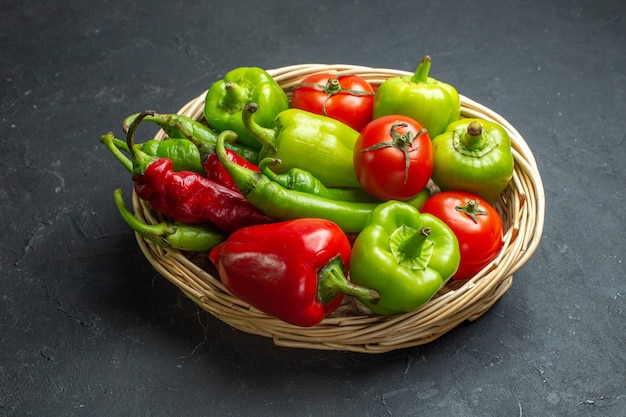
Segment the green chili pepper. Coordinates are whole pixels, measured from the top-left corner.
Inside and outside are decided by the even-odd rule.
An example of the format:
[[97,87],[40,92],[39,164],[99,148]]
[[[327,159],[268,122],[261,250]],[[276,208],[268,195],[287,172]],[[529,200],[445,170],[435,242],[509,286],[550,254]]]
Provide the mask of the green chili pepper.
[[279,159],[267,157],[260,161],[258,167],[262,173],[272,181],[277,183],[285,188],[319,196],[332,200],[360,202],[376,202],[380,201],[367,192],[360,188],[337,188],[327,187],[318,179],[309,172],[298,168],[293,168],[282,174],[277,174],[272,171],[270,167],[281,163]]
[[434,167],[431,179],[443,190],[458,190],[471,192],[481,197],[492,205],[497,201],[501,193],[511,181],[514,168],[514,161],[511,150],[511,145],[509,136],[504,128],[496,123],[476,118],[469,118],[450,123],[445,132],[433,139]]
[[299,168],[307,171],[317,178],[327,187],[346,187],[361,188],[355,173],[353,159],[354,146],[360,133],[340,121],[325,116],[298,109],[289,109],[278,114],[272,128],[265,128],[258,124],[252,117],[261,108],[255,103],[251,103],[245,107],[243,114],[244,125],[249,129],[263,146],[259,153],[259,160],[268,157],[279,158],[282,162],[273,169],[278,173],[284,173],[293,168]]
[[260,149],[261,145],[249,131],[244,126],[242,120],[242,110],[247,103],[253,102],[258,103],[261,109],[255,116],[256,122],[265,127],[270,127],[277,114],[289,107],[289,102],[286,94],[282,88],[264,69],[256,67],[240,67],[232,70],[225,75],[223,79],[217,81],[211,85],[206,94],[204,110],[205,119],[209,125],[220,131],[232,130],[237,133],[239,142],[254,149]]
[[380,293],[380,301],[375,305],[365,300],[360,300],[375,313],[385,315],[414,311],[432,298],[455,273],[460,263],[460,253],[458,241],[451,229],[444,222],[429,214],[422,214],[414,207],[406,203],[395,201],[388,201],[380,205],[373,211],[366,224],[354,243],[349,268],[352,282],[375,290]]
[[[205,173],[202,163],[199,149],[194,143],[186,139],[170,139],[158,140],[152,139],[143,143],[134,145],[139,149],[151,156],[156,156],[171,159],[175,171],[189,171],[201,174]],[[126,141],[121,140],[113,137],[107,137],[106,135],[101,137],[101,142],[109,141],[117,148],[130,154]]]
[[[236,140],[236,134],[232,131],[224,131],[218,137],[216,153],[219,160],[231,176],[241,192],[247,200],[266,215],[277,220],[289,220],[297,218],[320,218],[332,221],[347,233],[356,233],[361,231],[372,211],[377,207],[378,203],[342,201],[333,200],[304,192],[288,189],[273,181],[264,174],[239,165],[228,158],[224,145],[226,140]],[[428,197],[428,192],[424,192],[410,200],[409,205],[421,206]]]
[[225,240],[227,236],[221,232],[209,225],[201,225],[197,224],[191,225],[178,222],[171,223],[167,222],[158,223],[153,225],[144,223],[135,217],[127,208],[124,203],[121,189],[114,190],[114,200],[119,211],[122,217],[125,221],[133,230],[151,241],[161,247],[177,249],[177,250],[203,252],[209,251]]
[[[145,117],[144,120],[156,123],[170,138],[177,139],[188,139],[195,143],[202,153],[206,154],[210,153],[214,150],[218,133],[213,130],[204,124],[187,116],[178,114],[163,114],[155,113]],[[236,142],[226,144],[226,146],[250,162],[254,163],[258,163],[258,151]],[[126,133],[128,128],[140,113],[136,113],[127,117],[123,122],[123,128]]]
[[427,129],[431,139],[443,132],[449,123],[459,119],[460,115],[460,100],[458,92],[453,86],[439,81],[428,76],[431,64],[431,58],[427,55],[421,61],[415,73],[411,76],[400,76],[388,78],[380,86],[375,96],[373,114],[374,118],[392,114],[399,114],[411,117]]

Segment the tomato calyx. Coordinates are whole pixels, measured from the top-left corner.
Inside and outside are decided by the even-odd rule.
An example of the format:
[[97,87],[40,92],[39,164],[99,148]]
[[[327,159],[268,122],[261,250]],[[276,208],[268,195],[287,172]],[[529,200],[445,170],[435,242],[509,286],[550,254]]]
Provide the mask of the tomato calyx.
[[465,214],[473,220],[476,225],[479,221],[477,215],[488,215],[488,212],[479,208],[480,201],[477,199],[475,200],[466,200],[466,204],[463,206],[455,206],[455,210]]
[[322,105],[322,112],[324,116],[327,116],[326,108],[326,104],[332,96],[343,92],[351,95],[360,96],[374,96],[375,93],[366,91],[354,90],[343,87],[340,82],[338,78],[332,77],[324,84],[316,83],[308,83],[308,82],[296,84],[293,89],[300,87],[310,87],[315,88],[327,94],[327,96]]
[[410,131],[403,133],[399,133],[396,129],[403,127],[408,127],[408,124],[404,122],[394,123],[390,128],[391,141],[381,142],[364,149],[360,150],[360,152],[366,152],[388,147],[393,147],[402,151],[405,157],[405,161],[404,184],[406,184],[408,176],[408,172],[410,164],[410,160],[409,151],[414,150],[418,148],[413,148],[412,144],[417,137],[427,132],[427,129],[423,128],[415,134]]

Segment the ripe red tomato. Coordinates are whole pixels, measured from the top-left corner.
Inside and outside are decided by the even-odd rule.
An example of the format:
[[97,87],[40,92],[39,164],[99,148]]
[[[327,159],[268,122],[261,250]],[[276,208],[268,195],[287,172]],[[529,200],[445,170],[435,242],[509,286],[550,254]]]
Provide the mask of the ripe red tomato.
[[473,193],[461,191],[445,191],[429,197],[419,211],[423,213],[429,213],[440,219],[449,226],[458,239],[460,250],[460,266],[452,279],[470,279],[497,257],[503,245],[503,227],[501,219],[497,211],[489,204]]
[[372,119],[374,96],[374,89],[365,79],[352,75],[337,76],[326,73],[309,75],[294,87],[291,102],[291,107],[330,117],[340,121],[359,131]]
[[356,142],[353,157],[355,172],[362,187],[371,194],[383,200],[405,200],[414,196],[424,189],[430,178],[433,168],[433,152],[430,137],[422,125],[410,117],[399,115],[388,115],[373,120],[364,127]]

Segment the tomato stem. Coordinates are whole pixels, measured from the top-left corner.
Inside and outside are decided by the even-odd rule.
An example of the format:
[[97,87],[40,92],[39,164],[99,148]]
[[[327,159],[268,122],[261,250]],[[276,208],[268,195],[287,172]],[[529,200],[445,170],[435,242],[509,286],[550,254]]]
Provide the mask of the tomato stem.
[[426,128],[422,128],[416,135],[411,130],[404,133],[399,133],[396,129],[403,127],[408,127],[408,123],[402,122],[400,123],[394,123],[390,129],[391,141],[384,142],[380,142],[367,148],[361,150],[360,152],[366,152],[388,147],[393,147],[402,151],[405,157],[404,184],[407,184],[409,165],[410,167],[410,159],[409,152],[418,148],[413,148],[412,144],[416,138],[427,132]]

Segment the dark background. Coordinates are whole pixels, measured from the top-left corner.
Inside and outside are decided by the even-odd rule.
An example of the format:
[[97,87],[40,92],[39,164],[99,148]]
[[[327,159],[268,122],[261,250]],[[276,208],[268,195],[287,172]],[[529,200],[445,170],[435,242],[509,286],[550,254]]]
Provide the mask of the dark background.
[[[13,416],[290,416],[626,416],[626,298],[624,241],[626,36],[623,0],[594,1],[364,1],[174,1],[166,2],[1,0],[0,5],[0,204],[2,225],[0,239],[0,415]],[[432,76],[456,86],[459,92],[499,112],[518,128],[534,152],[543,177],[547,201],[546,222],[542,242],[534,256],[515,276],[512,288],[477,322],[462,325],[428,345],[377,355],[279,348],[266,338],[238,332],[199,309],[151,267],[113,205],[112,189],[122,187],[128,202],[132,187],[128,174],[98,141],[110,129],[120,136],[123,117],[148,108],[172,113],[238,65],[272,68],[298,63],[345,63],[413,71],[424,54],[433,56]]]

